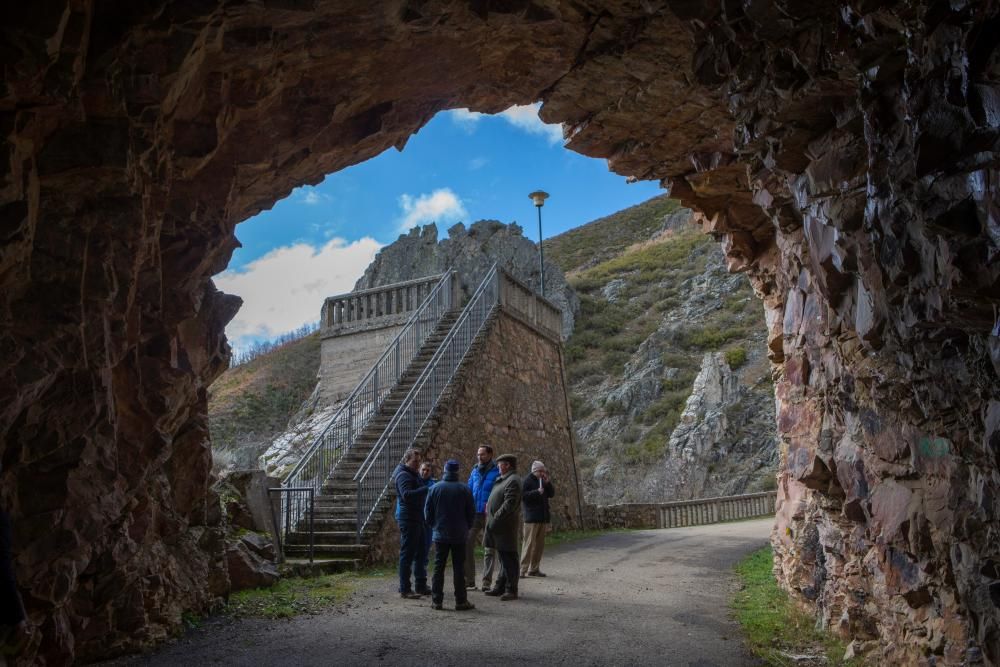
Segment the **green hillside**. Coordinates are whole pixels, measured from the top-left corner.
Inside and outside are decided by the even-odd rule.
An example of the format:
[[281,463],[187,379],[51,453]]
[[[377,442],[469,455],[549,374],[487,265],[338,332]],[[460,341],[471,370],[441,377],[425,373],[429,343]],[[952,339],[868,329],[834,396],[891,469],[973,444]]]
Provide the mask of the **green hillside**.
[[693,491],[694,495],[736,492],[768,483],[774,472],[767,465],[762,472],[752,461],[771,457],[750,443],[771,443],[766,431],[773,428],[773,418],[765,414],[771,398],[762,308],[745,277],[727,273],[718,244],[691,223],[678,202],[663,196],[564,233],[546,243],[547,255],[559,263],[579,297],[581,307],[565,355],[581,469],[589,501],[598,503],[662,501],[684,491],[655,476],[672,454],[667,447],[684,410],[707,352],[722,352],[726,362],[748,388],[730,408],[732,419],[719,450],[741,451],[730,463],[707,460],[693,464],[709,471],[704,486]]
[[681,209],[680,203],[665,194],[629,208],[570,230],[559,235],[545,240],[545,254],[567,274],[586,266],[591,266],[621,254],[629,245],[650,239],[662,226],[664,217]]
[[300,339],[288,342],[244,364],[231,368],[221,375],[209,389],[209,424],[216,467],[257,468],[256,460],[274,437],[284,431],[290,419],[308,398],[315,387],[320,358],[320,334],[315,332]]

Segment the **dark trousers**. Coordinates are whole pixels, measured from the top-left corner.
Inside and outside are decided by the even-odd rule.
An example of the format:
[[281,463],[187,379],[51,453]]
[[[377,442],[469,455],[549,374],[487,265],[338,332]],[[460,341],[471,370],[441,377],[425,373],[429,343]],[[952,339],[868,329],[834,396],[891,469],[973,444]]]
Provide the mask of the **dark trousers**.
[[497,550],[498,555],[501,567],[500,572],[496,580],[496,584],[495,588],[502,591],[517,593],[518,589],[519,574],[518,555],[517,551],[509,551]]
[[427,567],[429,563],[429,553],[431,548],[434,543],[432,537],[433,530],[429,525],[425,523],[424,528],[424,539],[423,550],[421,556],[421,566],[424,572],[428,572]]
[[424,538],[425,529],[424,521],[399,521],[400,541],[399,572],[399,589],[400,593],[412,591],[410,579],[412,573],[415,579],[416,589],[421,590],[426,588],[427,579]]
[[435,557],[434,570],[432,578],[432,603],[442,603],[444,595],[444,574],[449,552],[452,560],[453,580],[456,604],[468,601],[465,583],[465,543],[447,543],[435,542]]

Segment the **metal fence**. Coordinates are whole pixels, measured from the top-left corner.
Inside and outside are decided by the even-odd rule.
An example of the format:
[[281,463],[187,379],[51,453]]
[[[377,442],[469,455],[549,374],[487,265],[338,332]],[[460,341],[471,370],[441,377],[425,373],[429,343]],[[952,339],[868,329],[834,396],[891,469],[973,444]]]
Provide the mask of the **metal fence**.
[[495,264],[483,280],[431,360],[405,399],[354,478],[357,485],[357,536],[360,544],[363,532],[375,516],[381,501],[387,493],[394,469],[407,449],[414,443],[422,428],[437,406],[444,391],[454,377],[473,342],[499,304],[499,272]]
[[[313,526],[313,519],[315,507],[315,493],[312,487],[279,487],[267,489],[268,499],[277,540],[277,553],[279,562],[285,562],[284,547],[287,540],[287,534],[278,527],[290,525],[289,518],[293,512],[300,516],[307,512],[309,516],[309,544],[308,559],[311,564],[314,559],[314,542],[315,532]],[[272,494],[280,494],[282,513],[287,513],[289,517],[274,517],[274,505],[271,501]]]
[[[282,488],[312,488],[319,496],[324,481],[332,474],[343,457],[352,447],[356,438],[379,411],[384,400],[395,387],[443,316],[455,307],[454,273],[449,269],[440,279],[418,310],[410,317],[405,326],[362,379],[283,483]],[[289,505],[289,495],[283,494],[281,517],[285,534],[293,530],[303,515],[303,504]]]

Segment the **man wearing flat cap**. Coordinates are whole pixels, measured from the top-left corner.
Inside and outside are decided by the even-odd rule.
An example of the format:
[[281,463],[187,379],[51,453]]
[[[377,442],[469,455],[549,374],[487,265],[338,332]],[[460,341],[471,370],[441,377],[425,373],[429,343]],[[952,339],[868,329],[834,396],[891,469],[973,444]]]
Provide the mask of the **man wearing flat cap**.
[[517,599],[519,571],[518,566],[518,534],[520,525],[522,485],[520,477],[515,473],[516,457],[510,454],[503,454],[496,459],[500,474],[493,487],[486,505],[486,527],[484,545],[497,551],[501,566],[500,573],[496,580],[494,588],[486,592],[487,595],[498,596],[504,601]]

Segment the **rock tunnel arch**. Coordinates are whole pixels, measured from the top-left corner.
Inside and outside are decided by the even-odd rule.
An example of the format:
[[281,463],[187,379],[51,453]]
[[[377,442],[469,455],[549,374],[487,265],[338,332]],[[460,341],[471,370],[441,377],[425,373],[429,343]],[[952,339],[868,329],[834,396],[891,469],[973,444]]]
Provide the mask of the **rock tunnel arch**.
[[210,283],[235,246],[234,225],[300,186],[404,142],[438,110],[459,107],[488,112],[541,99],[543,120],[565,123],[569,149],[606,160],[618,173],[665,182],[722,242],[731,268],[747,272],[767,309],[771,357],[777,368],[778,426],[786,451],[780,482],[783,503],[774,540],[780,580],[838,631],[878,641],[886,659],[910,662],[936,655],[950,665],[979,656],[1000,664],[1000,539],[1000,343],[994,329],[1000,289],[1000,231],[996,203],[1000,54],[997,49],[998,9],[991,4],[891,3],[508,1],[462,3],[404,0],[383,3],[284,0],[249,4],[155,2],[115,7],[86,2],[5,8],[0,121],[5,139],[0,205],[1,499],[14,518],[19,584],[40,630],[30,651],[47,663],[96,657],[154,642],[173,631],[184,609],[206,609],[228,586],[221,558],[218,502],[210,494],[205,389],[228,359],[222,329],[239,304]]

